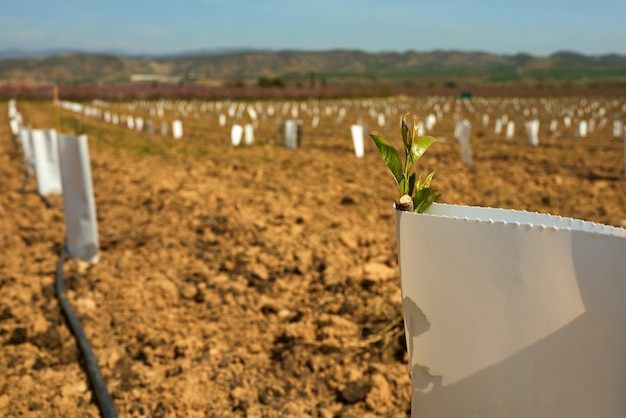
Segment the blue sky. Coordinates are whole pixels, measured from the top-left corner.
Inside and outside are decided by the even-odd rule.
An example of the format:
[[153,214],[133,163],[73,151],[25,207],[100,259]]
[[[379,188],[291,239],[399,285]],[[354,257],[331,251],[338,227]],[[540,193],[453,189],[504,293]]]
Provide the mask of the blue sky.
[[129,53],[171,53],[207,49],[245,47],[276,50],[291,49],[303,50],[356,49],[370,52],[389,51],[431,51],[435,49],[483,51],[501,54],[529,53],[535,55],[548,55],[556,51],[567,50],[593,55],[612,53],[626,54],[626,0],[620,0],[393,0],[310,1],[298,0],[177,0],[134,1],[130,0],[13,0],[3,2],[0,18],[0,50],[17,49],[32,51],[50,49],[72,49],[92,51],[114,50]]

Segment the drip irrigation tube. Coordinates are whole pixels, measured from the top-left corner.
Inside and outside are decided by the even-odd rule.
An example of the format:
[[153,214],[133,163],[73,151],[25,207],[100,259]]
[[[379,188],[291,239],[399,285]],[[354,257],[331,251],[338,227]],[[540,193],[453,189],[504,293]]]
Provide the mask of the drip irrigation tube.
[[[27,173],[25,178],[22,183],[19,189],[20,193],[28,193],[25,189],[26,185],[28,182],[31,176]],[[37,193],[48,208],[56,208],[56,206],[45,196],[41,194]]]
[[106,385],[95,357],[92,351],[91,347],[78,318],[69,304],[65,290],[63,279],[63,268],[67,252],[66,246],[64,247],[59,256],[56,279],[56,294],[69,326],[76,339],[84,360],[86,369],[102,418],[118,418],[110,396],[107,390]]

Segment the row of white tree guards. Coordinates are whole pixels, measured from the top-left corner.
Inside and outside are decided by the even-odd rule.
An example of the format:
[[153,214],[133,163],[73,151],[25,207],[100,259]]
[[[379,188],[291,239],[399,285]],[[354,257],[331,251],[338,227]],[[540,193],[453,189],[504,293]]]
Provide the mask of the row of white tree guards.
[[73,111],[104,120],[115,125],[125,124],[129,129],[154,133],[153,118],[160,121],[162,135],[167,135],[167,127],[171,124],[175,139],[182,137],[182,121],[187,120],[211,128],[231,126],[231,142],[232,146],[251,145],[255,142],[255,130],[264,124],[280,134],[282,144],[290,148],[297,148],[301,143],[303,129],[315,131],[322,124],[329,124],[342,131],[351,134],[355,153],[359,157],[364,155],[368,129],[386,132],[396,127],[401,115],[408,112],[419,115],[419,133],[442,137],[451,136],[459,140],[462,160],[467,164],[472,164],[470,137],[472,125],[485,133],[509,140],[524,135],[531,146],[539,146],[541,137],[580,139],[598,135],[611,135],[616,138],[626,137],[624,123],[626,104],[623,99],[578,97],[566,98],[477,98],[469,100],[440,96],[422,98],[396,98],[352,100],[264,101],[184,101],[168,100],[115,103],[95,100],[89,105],[61,101],[62,106]]
[[[134,116],[130,114],[113,112],[102,109],[104,102],[95,99],[93,105],[85,105],[81,103],[66,101],[60,101],[59,104],[62,108],[78,114],[82,114],[86,116],[104,120],[106,122],[118,126],[125,126],[131,130],[135,130],[139,132],[146,132],[150,134],[155,134],[155,128],[154,123],[151,119],[145,120],[140,116]],[[171,134],[174,139],[179,139],[183,137],[183,128],[182,121],[174,119],[171,123]],[[170,124],[165,121],[161,121],[160,128],[160,134],[163,136],[168,136]]]
[[286,119],[300,119],[312,128],[316,128],[323,119],[330,120],[336,125],[340,125],[349,113],[353,123],[373,126],[384,129],[389,127],[389,119],[395,126],[398,115],[407,112],[417,113],[421,116],[426,130],[431,131],[437,122],[449,117],[455,120],[468,119],[487,128],[493,120],[494,133],[501,134],[504,127],[509,138],[515,134],[515,127],[523,125],[525,121],[536,119],[549,126],[549,133],[559,136],[576,134],[580,137],[585,137],[597,128],[603,129],[613,118],[615,136],[621,136],[626,105],[621,100],[587,99],[482,99],[464,100],[447,97],[431,97],[422,99],[385,99],[320,101],[316,100],[297,102],[258,101],[254,102],[214,101],[140,101],[118,104],[95,100],[89,105],[61,101],[63,107],[116,124],[125,123],[131,129],[146,130],[154,118],[161,120],[201,119],[209,125],[223,127],[229,124],[240,124],[251,123],[255,129],[261,123],[274,120],[279,122]]
[[8,105],[8,112],[10,127],[15,140],[20,143],[24,156],[26,180],[34,175],[37,186],[37,192],[43,197],[54,195],[62,195],[66,227],[66,245],[70,256],[92,262],[97,262],[99,255],[99,242],[95,203],[91,174],[87,135],[58,134],[55,129],[33,129],[23,125],[23,118],[17,107],[15,100],[9,100]]

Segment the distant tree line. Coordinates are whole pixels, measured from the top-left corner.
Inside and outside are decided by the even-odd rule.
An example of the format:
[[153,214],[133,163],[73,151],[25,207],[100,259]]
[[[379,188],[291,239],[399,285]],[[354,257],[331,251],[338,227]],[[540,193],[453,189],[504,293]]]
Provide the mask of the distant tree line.
[[261,76],[258,80],[257,86],[262,87],[277,87],[281,88],[285,87],[285,82],[280,78],[271,78],[263,76]]

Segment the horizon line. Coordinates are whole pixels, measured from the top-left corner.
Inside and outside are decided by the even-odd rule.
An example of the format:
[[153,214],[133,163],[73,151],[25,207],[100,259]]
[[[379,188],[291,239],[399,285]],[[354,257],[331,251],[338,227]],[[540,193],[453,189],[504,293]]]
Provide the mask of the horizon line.
[[593,54],[567,49],[556,50],[548,54],[540,54],[521,51],[513,53],[500,53],[477,49],[443,48],[435,48],[428,50],[418,50],[414,49],[398,50],[389,49],[376,51],[368,51],[364,49],[356,48],[338,47],[322,49],[294,48],[231,47],[230,47],[211,48],[183,50],[175,52],[130,52],[113,48],[107,49],[61,48],[52,48],[34,49],[20,48],[0,49],[0,60],[26,58],[45,58],[53,56],[76,53],[81,54],[95,54],[132,57],[167,57],[213,55],[232,55],[248,53],[284,53],[288,52],[305,53],[322,53],[339,51],[356,52],[375,55],[380,54],[432,53],[442,52],[476,53],[500,56],[509,56],[526,55],[534,57],[550,57],[558,54],[569,53],[589,57],[599,57],[612,55],[621,56],[626,56],[626,54],[614,52],[595,53]]

